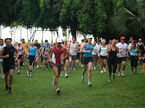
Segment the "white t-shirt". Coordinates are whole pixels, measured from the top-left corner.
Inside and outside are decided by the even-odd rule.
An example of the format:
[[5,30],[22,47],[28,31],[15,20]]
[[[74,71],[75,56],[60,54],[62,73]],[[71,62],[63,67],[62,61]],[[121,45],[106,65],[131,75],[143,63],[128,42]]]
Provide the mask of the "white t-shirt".
[[115,45],[119,48],[120,51],[121,49],[121,52],[119,56],[117,57],[126,57],[126,52],[128,48],[128,45],[126,43],[122,44],[123,43],[119,43]]
[[[101,47],[101,45],[100,44],[96,44],[96,46],[98,47],[98,51],[99,53],[99,51]],[[98,52],[98,56],[100,56],[100,53],[99,54]]]
[[99,55],[97,54],[98,52],[98,47],[97,43],[94,47],[92,54],[95,55]]
[[77,43],[71,43],[70,46],[70,54],[73,55],[77,55],[77,51],[76,53],[77,49]]
[[[0,46],[0,51],[4,48],[4,44],[3,46]],[[4,62],[3,61],[2,57],[1,59],[0,57],[0,63]]]

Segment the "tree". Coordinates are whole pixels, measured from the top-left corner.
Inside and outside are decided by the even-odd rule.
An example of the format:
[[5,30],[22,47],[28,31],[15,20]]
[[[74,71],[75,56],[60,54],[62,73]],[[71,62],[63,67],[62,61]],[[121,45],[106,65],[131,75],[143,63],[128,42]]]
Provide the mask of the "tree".
[[112,24],[115,32],[119,35],[123,34],[126,35],[133,36],[135,38],[143,38],[145,41],[144,33],[145,35],[145,1],[143,0],[126,0],[123,5],[120,9],[114,16],[112,19]]

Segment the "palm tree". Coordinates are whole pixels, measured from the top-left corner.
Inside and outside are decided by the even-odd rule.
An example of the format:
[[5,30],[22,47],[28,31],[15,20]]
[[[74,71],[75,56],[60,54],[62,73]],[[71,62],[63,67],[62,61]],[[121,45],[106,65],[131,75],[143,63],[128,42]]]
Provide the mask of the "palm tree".
[[145,0],[124,0],[124,1],[123,5],[119,11],[115,13],[114,17],[112,18],[113,30],[114,31],[119,35],[124,34],[129,34],[134,36],[138,36],[139,37],[144,38],[145,28]]

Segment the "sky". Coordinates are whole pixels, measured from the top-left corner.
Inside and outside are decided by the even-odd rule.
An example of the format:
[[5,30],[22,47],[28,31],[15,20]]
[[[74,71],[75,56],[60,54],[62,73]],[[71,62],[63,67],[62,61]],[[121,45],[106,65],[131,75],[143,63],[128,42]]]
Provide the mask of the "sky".
[[[20,39],[23,38],[27,41],[30,36],[32,36],[33,33],[36,29],[34,28],[30,31],[29,29],[27,34],[27,29],[21,27],[10,29],[10,27],[2,27],[1,25],[0,35],[2,39],[9,38],[13,37],[12,38],[12,40],[15,41],[20,42]],[[53,41],[54,43],[57,37],[57,33],[55,31],[53,34],[49,31],[44,31],[43,34],[43,43],[44,41],[45,40],[49,40],[47,41],[51,42],[53,36]],[[42,33],[41,29],[37,29],[37,30],[41,30],[40,31],[36,31],[34,40],[36,40],[37,38],[38,42],[41,42],[42,38]],[[58,28],[58,33],[60,38],[65,39],[65,37],[63,37],[62,29],[60,28]],[[77,41],[80,43],[83,38],[84,37],[80,35],[79,37],[78,35]],[[67,40],[72,40],[72,36],[70,34],[70,38]],[[28,37],[27,39],[27,35],[28,33]],[[21,37],[20,35],[21,33]]]

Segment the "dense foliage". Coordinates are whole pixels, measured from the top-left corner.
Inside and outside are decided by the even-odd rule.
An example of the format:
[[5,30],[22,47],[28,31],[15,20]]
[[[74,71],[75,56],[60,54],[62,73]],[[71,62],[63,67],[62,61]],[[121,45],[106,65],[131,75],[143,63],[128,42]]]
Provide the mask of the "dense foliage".
[[121,35],[131,36],[139,38],[140,37],[144,37],[143,35],[145,32],[145,8],[145,4],[144,0],[0,0],[0,25],[9,26],[15,26],[20,25],[26,27],[26,28],[39,27],[43,29],[47,29],[54,30],[58,28],[58,27],[62,27],[63,29],[70,28],[72,36],[76,37],[77,31],[82,33],[85,34],[92,34],[95,38],[100,37],[108,39],[117,38]]

